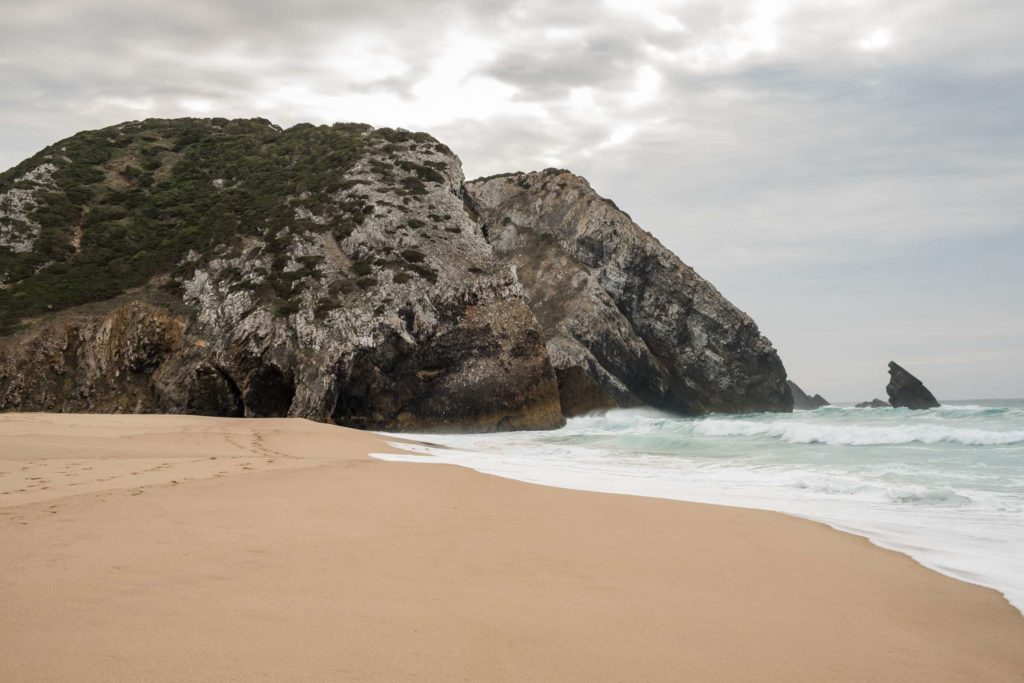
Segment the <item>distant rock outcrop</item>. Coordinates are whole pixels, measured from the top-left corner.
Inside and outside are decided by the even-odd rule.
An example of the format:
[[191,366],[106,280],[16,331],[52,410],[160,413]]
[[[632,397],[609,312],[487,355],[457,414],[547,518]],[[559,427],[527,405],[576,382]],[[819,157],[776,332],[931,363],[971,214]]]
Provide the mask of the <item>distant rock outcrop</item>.
[[786,380],[793,396],[793,406],[794,410],[811,410],[830,405],[819,393],[809,397],[796,383],[791,380]]
[[890,404],[894,407],[904,407],[915,410],[940,407],[940,403],[936,399],[920,380],[895,362],[890,361],[888,365],[890,380],[886,388]]
[[889,408],[892,406],[887,402],[877,398],[870,401],[863,402],[856,404],[856,408]]
[[497,257],[514,265],[542,329],[559,381],[564,410],[571,415],[595,407],[645,405],[687,414],[792,410],[792,399],[782,364],[774,348],[752,320],[611,202],[595,193],[586,180],[565,170],[549,169],[543,172],[506,174],[467,182],[463,188],[469,204],[481,218],[483,229]]

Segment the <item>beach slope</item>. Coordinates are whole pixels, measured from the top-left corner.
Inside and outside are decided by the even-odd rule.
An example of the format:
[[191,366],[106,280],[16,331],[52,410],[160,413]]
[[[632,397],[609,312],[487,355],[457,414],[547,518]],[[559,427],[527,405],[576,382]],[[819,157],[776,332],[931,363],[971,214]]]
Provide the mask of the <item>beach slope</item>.
[[375,435],[296,419],[228,419],[200,417],[0,414],[0,680],[457,680],[1024,681],[1024,619],[996,592],[946,578],[909,559],[823,525],[770,512],[556,489],[510,481],[447,465],[426,466],[373,460],[368,452],[395,450]]

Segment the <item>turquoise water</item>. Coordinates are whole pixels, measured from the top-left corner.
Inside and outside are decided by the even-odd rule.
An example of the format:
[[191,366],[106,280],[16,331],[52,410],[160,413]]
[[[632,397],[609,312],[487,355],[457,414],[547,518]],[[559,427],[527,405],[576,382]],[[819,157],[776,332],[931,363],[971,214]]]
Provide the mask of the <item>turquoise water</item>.
[[427,449],[433,461],[463,465],[488,473],[547,485],[777,510],[813,519],[865,536],[881,546],[905,552],[923,564],[951,576],[999,590],[1024,613],[1024,400],[954,402],[929,411],[833,407],[783,414],[758,414],[680,418],[648,410],[621,410],[571,420],[557,431],[453,436],[422,435],[423,439],[444,444],[451,450]]

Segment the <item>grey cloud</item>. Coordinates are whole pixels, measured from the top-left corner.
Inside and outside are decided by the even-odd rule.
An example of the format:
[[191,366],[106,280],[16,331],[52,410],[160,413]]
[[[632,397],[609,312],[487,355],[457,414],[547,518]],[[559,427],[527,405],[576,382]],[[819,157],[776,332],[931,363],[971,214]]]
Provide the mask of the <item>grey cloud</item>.
[[[829,371],[831,353],[813,348],[821,318],[850,367],[871,366],[880,348],[866,335],[896,327],[902,310],[927,310],[916,332],[968,359],[971,342],[962,336],[953,341],[934,299],[962,300],[953,283],[944,284],[929,274],[956,271],[954,259],[976,259],[1004,277],[979,281],[979,297],[1001,301],[1007,289],[1022,296],[1024,285],[996,253],[1024,229],[1024,137],[1018,134],[1024,108],[1024,5],[1013,0],[866,2],[838,5],[828,0],[797,0],[775,22],[776,49],[758,47],[766,37],[748,26],[752,4],[745,0],[701,0],[659,7],[685,27],[659,26],[640,1],[623,11],[595,1],[308,1],[288,3],[265,1],[50,0],[5,8],[0,55],[0,166],[8,167],[62,136],[132,118],[196,114],[185,103],[208,100],[211,115],[266,116],[283,125],[336,118],[430,130],[462,155],[468,176],[557,164],[580,172],[755,316],[778,343],[797,379],[830,395],[809,373],[829,378],[839,398],[864,398],[875,392],[856,371]],[[441,102],[418,102],[425,78],[439,75],[485,84],[471,96],[456,89]],[[914,274],[935,290],[921,291],[888,271],[894,257],[916,257]],[[855,49],[857,38],[879,28],[890,28],[893,45],[875,53]],[[1014,329],[987,343],[992,353],[1024,352]],[[632,92],[640,69],[654,69],[661,82],[646,98]],[[993,391],[1003,388],[995,361],[978,360],[973,366]],[[877,323],[855,312],[867,297],[888,296]],[[949,369],[949,392],[968,393],[963,364]],[[784,296],[814,291],[800,310],[787,308]],[[703,69],[693,62],[697,48],[722,61]],[[589,88],[594,101],[568,101],[573,88]],[[463,40],[469,53],[437,61]],[[395,73],[378,67],[378,58],[406,65]],[[979,312],[977,325],[995,324],[996,312]]]

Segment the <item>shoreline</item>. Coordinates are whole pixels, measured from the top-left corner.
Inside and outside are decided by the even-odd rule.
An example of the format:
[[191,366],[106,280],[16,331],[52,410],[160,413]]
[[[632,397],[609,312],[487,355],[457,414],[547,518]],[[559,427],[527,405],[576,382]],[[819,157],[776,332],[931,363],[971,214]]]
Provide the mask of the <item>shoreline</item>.
[[[421,438],[410,444],[410,448],[423,448],[425,452],[369,453],[370,457],[389,462],[415,464],[446,465],[466,468],[483,475],[496,477],[522,483],[565,490],[627,496],[645,499],[672,501],[729,508],[735,508],[768,512],[823,525],[837,532],[862,538],[881,550],[896,553],[906,557],[925,569],[957,581],[998,593],[1024,619],[1024,606],[1018,606],[1004,590],[979,578],[973,579],[955,570],[938,566],[921,557],[917,557],[909,550],[895,542],[888,541],[874,531],[807,513],[731,501],[725,502],[717,500],[663,495],[628,490],[564,483],[534,479],[519,478],[511,474],[495,472],[463,462],[450,462],[443,460],[431,460],[435,455],[431,450],[452,450],[451,446],[426,442]],[[398,447],[398,434],[380,432],[389,440],[393,438]]]
[[[0,509],[0,554],[5,560],[0,627],[10,645],[0,660],[0,677],[22,680],[140,678],[155,680],[238,677],[387,679],[623,679],[839,680],[888,679],[998,680],[1024,676],[1024,619],[999,593],[935,573],[909,557],[820,522],[764,510],[566,489],[525,483],[453,465],[426,468],[372,458],[398,439],[293,419],[237,420],[175,416],[0,414]],[[15,477],[23,491],[8,492]]]
[[[831,407],[785,415],[715,416],[694,419],[678,418],[651,410],[626,409],[570,420],[566,428],[555,433],[523,432],[496,438],[488,435],[443,435],[444,449],[418,448],[435,460],[521,481],[566,488],[768,510],[822,522],[838,530],[863,536],[882,548],[907,554],[922,565],[952,578],[997,590],[1019,611],[1024,614],[1024,556],[1015,550],[1024,534],[1023,496],[1011,483],[1020,476],[1020,456],[1024,454],[1024,431],[1020,431],[1021,405],[992,402],[988,405],[952,406],[898,416],[866,410]],[[1004,469],[1006,487],[999,484],[1000,466]],[[388,459],[405,460],[403,456],[383,456]]]

